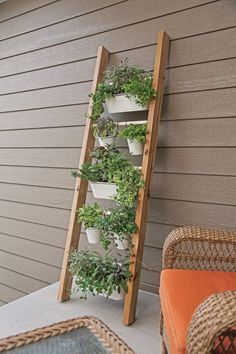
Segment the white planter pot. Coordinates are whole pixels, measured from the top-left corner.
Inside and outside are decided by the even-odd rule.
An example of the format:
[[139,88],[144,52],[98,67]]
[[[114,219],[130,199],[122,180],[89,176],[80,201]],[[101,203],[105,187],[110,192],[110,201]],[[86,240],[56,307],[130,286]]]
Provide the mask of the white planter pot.
[[86,231],[87,238],[89,243],[91,244],[95,244],[100,242],[101,236],[101,230],[100,230],[96,228],[88,228],[84,231]]
[[139,111],[143,111],[148,110],[148,106],[142,107],[143,106],[137,104],[134,99],[130,98],[132,99],[127,98],[125,95],[121,94],[122,95],[117,95],[105,101],[104,108],[107,113],[118,113],[122,112]]
[[98,141],[100,146],[105,147],[107,146],[105,145],[110,145],[114,143],[115,141],[115,137],[108,137],[104,138],[98,137]]
[[144,144],[136,140],[132,140],[132,141],[129,139],[127,139],[128,143],[129,150],[132,155],[142,155],[143,153]]
[[[119,300],[123,300],[125,295],[125,293],[122,289],[120,293],[117,292],[119,291],[115,291],[113,290],[112,294],[108,297],[109,299],[116,300],[116,301]],[[105,294],[98,294],[104,297],[107,297],[107,295]]]
[[112,195],[113,197],[116,193],[116,185],[111,183],[103,182],[90,182],[92,191],[95,198],[104,199],[112,199]]
[[123,250],[128,249],[129,245],[128,236],[125,234],[120,235],[116,234],[114,234],[114,238],[117,249]]

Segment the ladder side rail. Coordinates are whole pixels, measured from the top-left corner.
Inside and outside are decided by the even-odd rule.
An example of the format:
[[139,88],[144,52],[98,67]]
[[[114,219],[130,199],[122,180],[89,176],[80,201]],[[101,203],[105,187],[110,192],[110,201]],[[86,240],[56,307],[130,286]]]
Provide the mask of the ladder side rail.
[[128,282],[128,293],[126,293],[123,317],[124,324],[128,325],[132,324],[135,320],[139,286],[145,238],[147,219],[147,213],[150,185],[155,159],[157,144],[158,130],[161,112],[161,108],[163,99],[164,82],[165,78],[165,72],[168,59],[169,45],[169,35],[164,31],[158,32],[156,55],[154,68],[153,87],[157,92],[157,98],[151,102],[149,108],[147,126],[148,131],[144,151],[142,166],[142,171],[145,184],[144,189],[139,189],[136,214],[136,223],[138,227],[138,231],[132,235],[132,247],[130,261],[130,270],[132,274],[132,278]]
[[[70,297],[70,292],[72,285],[72,277],[68,271],[68,263],[69,253],[71,249],[76,249],[78,248],[81,230],[81,223],[77,223],[77,218],[76,211],[85,203],[88,187],[88,181],[77,177],[76,180],[75,189],[71,212],[64,255],[59,285],[58,296],[57,296],[59,301],[67,301]],[[93,150],[95,142],[92,129],[93,123],[91,119],[87,118],[85,128],[80,158],[79,169],[83,163],[92,161],[89,152]],[[102,81],[104,72],[108,64],[109,54],[108,50],[101,45],[98,49],[95,69],[92,86],[91,93],[95,93],[97,84]],[[90,116],[92,112],[92,99],[90,99],[87,116]]]

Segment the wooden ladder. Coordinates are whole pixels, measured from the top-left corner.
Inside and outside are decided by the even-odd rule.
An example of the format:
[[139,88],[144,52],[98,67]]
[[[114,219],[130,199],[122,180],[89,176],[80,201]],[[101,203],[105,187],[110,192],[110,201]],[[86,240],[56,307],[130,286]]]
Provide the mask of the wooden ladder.
[[[166,67],[168,59],[169,45],[169,35],[164,31],[158,32],[153,79],[153,87],[158,93],[156,99],[152,100],[149,107],[147,122],[147,133],[143,156],[142,167],[143,178],[145,182],[145,187],[139,190],[137,203],[136,216],[136,223],[138,227],[138,231],[132,235],[132,249],[130,263],[130,269],[132,276],[128,283],[128,292],[125,297],[124,312],[123,321],[125,325],[130,325],[135,321],[136,309],[142,262],[147,220],[147,214],[149,194],[152,172],[154,167],[157,144],[158,130],[161,112]],[[67,301],[70,297],[70,292],[72,284],[72,278],[68,270],[68,261],[70,249],[78,249],[81,230],[81,223],[77,223],[77,215],[76,211],[85,203],[88,186],[88,181],[78,177],[76,180],[75,190],[70,219],[61,273],[58,295],[58,301]],[[87,118],[84,135],[80,159],[79,168],[86,162],[91,162],[91,158],[89,152],[93,150],[95,143],[95,139],[93,135],[93,123],[91,119]],[[91,93],[95,93],[97,85],[102,81],[103,74],[107,66],[110,54],[107,49],[99,46]],[[90,99],[88,111],[88,117],[92,112],[92,100]],[[126,121],[124,124],[130,123]],[[135,123],[140,124],[140,122]]]

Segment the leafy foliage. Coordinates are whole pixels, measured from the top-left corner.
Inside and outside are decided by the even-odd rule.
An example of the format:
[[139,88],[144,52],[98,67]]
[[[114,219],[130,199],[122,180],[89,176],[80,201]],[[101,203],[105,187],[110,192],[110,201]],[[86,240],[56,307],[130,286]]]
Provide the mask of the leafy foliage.
[[107,148],[101,147],[97,148],[90,154],[95,163],[86,163],[82,165],[79,171],[72,171],[73,176],[78,176],[81,178],[86,179],[92,182],[102,182],[115,183],[117,188],[117,192],[114,198],[120,206],[130,207],[134,206],[139,188],[143,188],[144,184],[141,171],[134,166],[127,158],[124,154],[120,153],[114,146],[111,145]]
[[138,125],[131,124],[127,125],[125,129],[124,129],[119,132],[119,137],[128,139],[131,141],[137,140],[138,141],[144,143],[146,139],[147,130],[147,126],[146,124]]
[[95,205],[85,205],[78,210],[78,222],[83,222],[86,229],[87,228],[94,227],[99,228],[100,226],[100,221],[102,214],[103,216],[103,211],[101,207],[96,203],[93,204]]
[[129,261],[126,257],[121,264],[117,259],[107,255],[103,257],[96,252],[92,252],[80,250],[76,250],[71,252],[69,259],[70,264],[69,269],[70,273],[75,277],[75,285],[74,292],[76,293],[80,291],[82,292],[81,298],[87,298],[88,293],[92,293],[93,295],[100,294],[104,294],[108,296],[112,295],[113,290],[119,293],[123,290],[126,292],[128,291],[127,284],[128,279],[132,276],[129,270]]
[[98,85],[95,93],[89,95],[92,99],[93,106],[92,111],[90,118],[96,121],[101,115],[104,111],[103,104],[105,100],[115,96],[117,94],[125,94],[129,98],[134,98],[136,103],[142,106],[146,105],[155,97],[157,93],[152,87],[152,77],[150,74],[146,74],[143,69],[133,65],[129,65],[128,59],[127,58],[118,65],[114,65],[109,69],[106,70],[104,74],[104,80]]
[[108,117],[99,117],[96,124],[93,129],[94,135],[96,137],[106,138],[107,137],[113,137],[117,136],[118,130],[117,124],[114,122],[112,118]]
[[137,232],[137,226],[135,223],[135,212],[133,208],[122,207],[118,207],[118,208],[110,210],[109,212],[105,213],[103,218],[100,221],[100,228],[102,232],[102,242],[105,249],[109,249],[108,248],[111,242],[111,238],[113,239],[115,233],[122,238],[124,233],[128,239],[132,233]]
[[141,170],[137,168],[131,164],[131,165],[126,167],[122,170],[118,170],[114,178],[115,185],[116,183],[117,192],[114,198],[119,205],[129,207],[133,207],[135,203],[139,189],[144,187],[144,183]]

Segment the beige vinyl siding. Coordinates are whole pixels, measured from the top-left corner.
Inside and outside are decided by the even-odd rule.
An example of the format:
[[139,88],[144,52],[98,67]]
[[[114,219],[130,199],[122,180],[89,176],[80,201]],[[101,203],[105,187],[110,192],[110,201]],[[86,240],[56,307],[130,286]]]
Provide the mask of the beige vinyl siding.
[[[49,1],[9,0],[0,6],[0,306],[58,280],[73,196],[74,180],[70,175],[70,170],[78,166],[86,112],[98,45],[105,45],[111,53],[110,62],[115,64],[125,57],[151,71],[153,67],[156,33],[163,28],[172,36],[156,162],[152,185],[141,285],[144,290],[158,292],[162,248],[165,238],[172,229],[180,225],[197,224],[221,228],[235,228],[236,210],[236,150],[235,146],[236,126],[236,9],[234,0],[149,0],[145,3],[141,0],[73,0]],[[80,245],[87,246],[84,233]],[[124,142],[118,141],[121,148],[126,149]],[[133,158],[134,163],[140,163],[140,158]],[[88,201],[94,200],[89,191]]]

